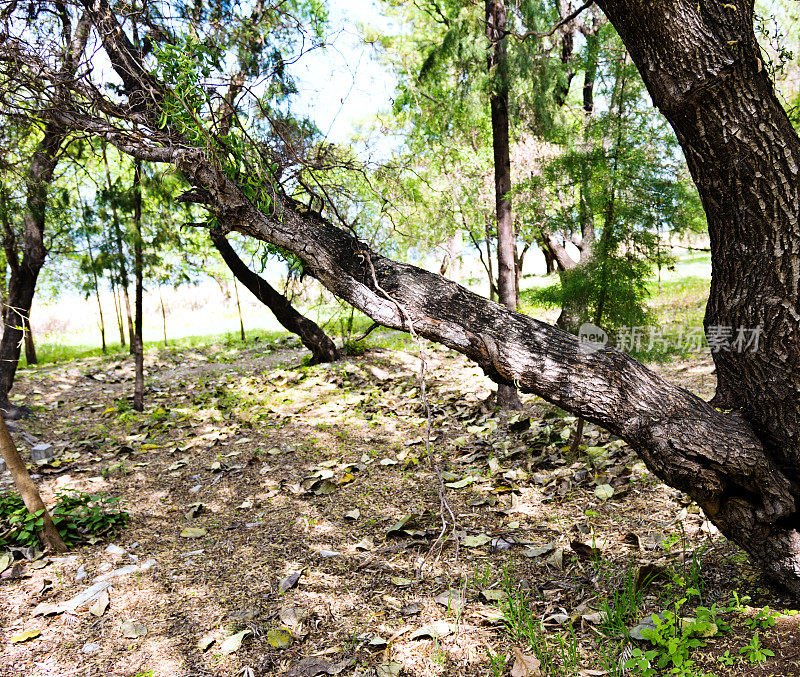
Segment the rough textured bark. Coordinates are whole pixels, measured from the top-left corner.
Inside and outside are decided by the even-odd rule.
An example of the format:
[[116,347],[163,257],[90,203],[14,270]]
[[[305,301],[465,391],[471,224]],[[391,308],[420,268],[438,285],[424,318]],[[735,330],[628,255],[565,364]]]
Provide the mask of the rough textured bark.
[[8,430],[4,419],[0,415],[0,454],[12,476],[15,486],[30,514],[42,511],[43,526],[39,534],[40,540],[45,547],[57,552],[63,552],[68,549],[57,530],[36,486],[31,477]]
[[[764,328],[762,345],[754,352],[721,351],[715,354],[720,376],[718,400],[738,405],[734,411],[722,410],[665,381],[628,356],[612,348],[593,349],[571,335],[478,296],[434,274],[381,257],[352,236],[313,214],[302,214],[293,200],[277,192],[269,214],[258,210],[204,149],[191,148],[169,130],[161,130],[163,143],[130,138],[76,112],[48,111],[49,115],[103,136],[144,160],[174,163],[196,189],[189,199],[205,204],[225,226],[288,249],[302,258],[306,269],[337,295],[385,326],[417,332],[467,355],[499,383],[514,384],[611,431],[629,443],[658,477],[694,497],[723,533],[748,551],[757,564],[800,596],[800,538],[796,499],[800,493],[800,371],[798,287],[800,283],[800,143],[771,87],[752,32],[752,6],[745,0],[709,0],[698,5],[692,0],[599,0],[625,41],[655,101],[675,127],[709,216],[714,274],[706,323]],[[140,91],[152,94],[155,86],[103,0],[85,0],[111,61],[129,90],[141,79]],[[159,129],[154,116],[150,129]]]
[[[46,219],[47,193],[57,161],[59,151],[66,135],[65,129],[60,123],[50,122],[45,126],[43,138],[36,147],[26,177],[27,200],[23,218],[22,259],[17,258],[15,241],[10,244],[15,253],[9,263],[11,273],[7,297],[3,313],[4,330],[0,345],[0,410],[6,418],[15,418],[26,414],[25,410],[9,403],[8,396],[13,384],[24,339],[24,329],[34,296],[37,279],[46,258],[46,250],[43,239]],[[6,237],[15,237],[7,232]]]
[[236,278],[265,305],[269,308],[284,328],[300,337],[301,342],[312,354],[312,363],[332,362],[339,359],[339,353],[333,341],[318,325],[295,310],[286,297],[273,288],[262,278],[247,267],[232,248],[221,229],[215,228],[210,230],[211,241]]
[[[511,310],[516,310],[518,301],[516,280],[515,261],[516,257],[511,198],[511,173],[509,129],[507,55],[506,50],[506,9],[502,0],[485,0],[486,30],[490,45],[487,60],[488,72],[495,78],[490,98],[497,226],[498,293],[500,302]],[[521,404],[515,388],[507,384],[498,384],[497,405],[507,409],[521,409]]]

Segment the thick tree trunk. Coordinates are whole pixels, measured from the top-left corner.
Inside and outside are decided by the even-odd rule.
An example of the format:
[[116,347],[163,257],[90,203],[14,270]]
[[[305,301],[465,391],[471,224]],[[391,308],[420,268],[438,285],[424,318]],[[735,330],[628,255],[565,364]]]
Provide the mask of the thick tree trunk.
[[4,419],[0,415],[0,453],[11,474],[15,485],[29,513],[33,514],[43,510],[41,517],[43,522],[39,535],[42,544],[47,548],[57,552],[63,552],[68,549],[57,530],[36,486],[31,477],[8,430]]
[[[506,9],[502,0],[485,0],[487,34],[490,44],[487,61],[488,70],[494,81],[490,102],[491,114],[497,225],[498,292],[500,302],[511,310],[516,310],[518,302],[515,265],[515,243],[511,199],[511,176],[508,99],[508,80],[505,31],[506,27]],[[504,409],[522,409],[516,388],[507,384],[498,384],[497,404]]]
[[[655,101],[675,127],[709,216],[714,274],[706,320],[709,336],[713,327],[762,329],[758,350],[721,350],[714,354],[719,374],[718,401],[737,405],[739,410],[722,410],[664,381],[630,357],[612,348],[593,349],[573,336],[487,300],[424,270],[385,259],[345,232],[312,214],[302,215],[292,199],[277,193],[269,213],[260,212],[202,149],[189,148],[176,134],[160,147],[99,127],[88,118],[48,110],[50,116],[103,134],[123,150],[150,161],[173,162],[197,190],[184,198],[207,204],[223,225],[292,251],[303,259],[305,269],[341,298],[387,327],[410,330],[461,352],[480,365],[497,383],[515,384],[626,439],[659,478],[694,497],[724,534],[747,550],[757,564],[800,596],[800,522],[795,503],[800,491],[800,266],[800,142],[772,89],[752,31],[752,4],[744,0],[661,0],[598,0],[624,39]],[[160,88],[138,59],[104,0],[85,0],[85,5],[129,94]],[[151,129],[158,130],[157,115],[152,113]]]
[[302,343],[312,354],[312,363],[333,362],[339,358],[339,353],[333,341],[318,325],[295,310],[286,297],[275,290],[262,278],[250,270],[239,257],[228,242],[222,230],[215,228],[210,230],[211,241],[236,278],[260,301],[267,306],[285,329],[299,336]]
[[44,135],[34,152],[26,178],[27,200],[23,221],[22,260],[16,260],[16,253],[12,258],[11,273],[5,307],[3,311],[4,330],[0,345],[0,409],[6,418],[14,418],[28,414],[26,410],[9,403],[8,396],[13,384],[24,339],[25,327],[32,304],[37,280],[46,256],[46,250],[43,239],[46,219],[47,193],[57,161],[58,153],[66,136],[64,126],[52,121],[45,126]]

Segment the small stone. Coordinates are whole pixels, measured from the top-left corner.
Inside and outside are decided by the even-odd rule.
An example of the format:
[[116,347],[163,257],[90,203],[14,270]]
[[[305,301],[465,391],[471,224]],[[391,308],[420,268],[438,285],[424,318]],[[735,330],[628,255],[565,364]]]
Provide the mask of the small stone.
[[98,567],[98,572],[103,573],[111,570],[113,565],[112,564],[107,562],[102,562]]
[[106,552],[115,556],[120,556],[126,553],[126,550],[114,544],[110,544],[105,548],[105,552]]
[[102,647],[98,644],[89,642],[84,644],[82,648],[82,652],[86,654],[92,654],[97,652]]
[[81,564],[77,570],[75,576],[75,583],[79,583],[86,579],[87,575],[86,569],[84,564]]
[[35,445],[31,449],[31,461],[37,463],[45,463],[50,461],[54,458],[53,445],[48,443],[40,443]]

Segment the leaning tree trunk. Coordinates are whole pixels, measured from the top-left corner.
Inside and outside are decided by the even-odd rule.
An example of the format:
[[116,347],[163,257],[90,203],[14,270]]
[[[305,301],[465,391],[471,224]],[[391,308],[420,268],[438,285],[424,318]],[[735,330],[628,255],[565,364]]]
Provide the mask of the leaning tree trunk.
[[286,330],[299,336],[302,344],[312,352],[312,364],[335,361],[340,357],[333,341],[318,325],[295,310],[286,297],[275,290],[262,278],[250,270],[239,257],[230,245],[221,229],[213,228],[209,231],[212,242],[236,278],[265,305],[269,308],[280,323]]
[[32,515],[41,512],[42,526],[39,532],[39,539],[45,547],[56,552],[65,552],[67,548],[60,535],[43,501],[36,485],[33,481],[25,465],[2,417],[0,415],[0,456],[5,462],[11,474],[15,485],[28,511]]
[[174,131],[160,126],[158,110],[145,103],[163,95],[163,86],[147,70],[105,0],[83,0],[111,62],[129,94],[138,96],[134,111],[139,124],[148,115],[151,137],[145,140],[101,126],[78,111],[47,110],[49,116],[103,135],[122,150],[148,161],[172,162],[196,189],[184,198],[206,205],[224,226],[287,249],[302,258],[306,270],[334,293],[385,326],[417,333],[461,352],[480,365],[495,382],[519,387],[605,428],[628,442],[659,478],[693,497],[722,532],[749,552],[757,564],[800,596],[800,522],[795,501],[800,494],[800,285],[800,142],[772,89],[752,31],[752,6],[748,0],[661,0],[599,0],[626,43],[650,91],[675,128],[708,213],[714,276],[706,319],[709,336],[720,327],[763,328],[759,350],[715,352],[719,376],[718,401],[740,409],[718,408],[663,380],[635,360],[614,348],[597,349],[562,331],[489,301],[428,271],[383,258],[348,233],[312,214],[302,214],[295,201],[277,191],[268,213],[260,212],[206,150],[191,147]]
[[[486,31],[490,44],[487,60],[487,69],[494,80],[490,101],[494,166],[497,231],[498,293],[500,302],[511,310],[516,310],[518,302],[515,264],[516,252],[511,203],[511,175],[508,101],[509,97],[506,46],[506,9],[502,0],[486,0],[485,6],[486,20]],[[516,387],[508,384],[498,384],[497,395],[497,404],[504,409],[522,409]]]

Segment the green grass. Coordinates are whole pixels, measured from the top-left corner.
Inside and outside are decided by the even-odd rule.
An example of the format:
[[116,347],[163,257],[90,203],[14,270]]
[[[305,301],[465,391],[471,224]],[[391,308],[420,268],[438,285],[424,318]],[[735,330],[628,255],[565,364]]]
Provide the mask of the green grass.
[[[242,343],[238,332],[231,332],[216,334],[196,335],[169,340],[167,350],[178,350],[190,348],[206,347],[210,348],[217,344],[226,347],[251,347],[277,341],[292,334],[258,329],[245,332],[246,340]],[[122,358],[129,354],[128,346],[123,347],[117,342],[107,346],[107,351],[104,355],[100,346],[70,345],[60,343],[42,342],[36,344],[36,349],[39,365],[60,363],[78,359],[94,357],[111,357]],[[144,347],[146,352],[165,349],[162,340],[145,341]],[[35,368],[36,365],[27,365],[23,355],[20,363],[21,367],[31,366]]]

